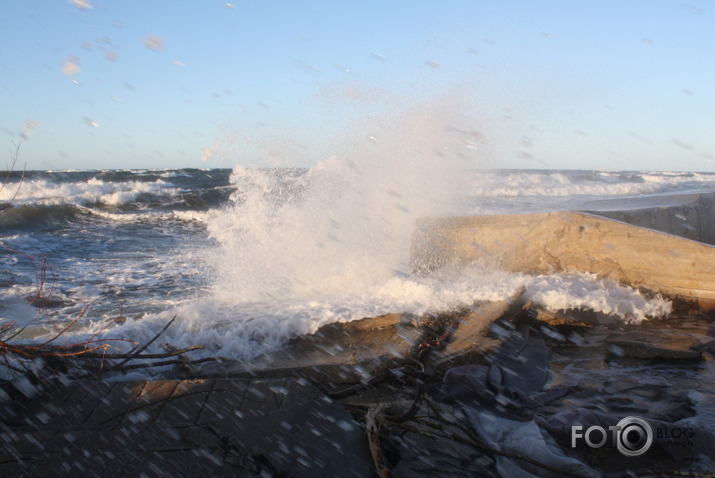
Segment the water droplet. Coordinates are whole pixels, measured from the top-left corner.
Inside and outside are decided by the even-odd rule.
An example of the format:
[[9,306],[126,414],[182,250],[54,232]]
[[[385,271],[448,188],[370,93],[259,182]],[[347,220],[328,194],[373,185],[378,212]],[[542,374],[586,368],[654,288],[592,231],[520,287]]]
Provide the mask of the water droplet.
[[147,35],[144,39],[144,45],[151,50],[158,51],[164,48],[164,44],[163,40],[159,37],[155,35]]
[[694,148],[693,146],[679,139],[675,138],[671,139],[672,144],[673,144],[680,148],[687,150],[693,150]]
[[35,128],[39,125],[38,121],[31,119],[27,119],[29,120],[26,120],[23,126],[21,133],[21,137],[24,139],[29,139],[30,136]]
[[107,50],[103,52],[103,57],[107,60],[114,62],[115,61],[119,58],[119,54],[113,51]]
[[62,73],[67,76],[74,76],[78,74],[81,70],[79,63],[79,59],[73,55],[69,55],[65,61],[62,67]]
[[69,4],[71,4],[75,7],[82,10],[88,10],[93,8],[93,7],[89,1],[85,0],[70,0]]

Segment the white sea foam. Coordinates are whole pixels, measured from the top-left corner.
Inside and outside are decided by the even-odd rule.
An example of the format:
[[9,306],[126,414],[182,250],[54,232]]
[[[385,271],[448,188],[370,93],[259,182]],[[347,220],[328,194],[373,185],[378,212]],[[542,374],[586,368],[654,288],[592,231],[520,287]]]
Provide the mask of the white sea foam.
[[[475,173],[469,193],[467,207],[461,214],[492,214],[529,213],[565,210],[599,209],[599,200],[650,196],[657,197],[671,194],[715,192],[715,174],[708,173],[656,172],[553,171],[482,170]],[[612,201],[602,206],[614,207]]]
[[619,317],[628,322],[639,322],[654,317],[664,317],[672,311],[672,303],[659,297],[651,298],[644,297],[639,291],[629,287],[625,287],[612,280],[597,278],[594,274],[581,273],[577,274],[559,274],[531,277],[525,280],[527,287],[526,297],[552,310],[585,309]]
[[173,219],[182,221],[191,222],[204,223],[208,221],[213,211],[202,211],[188,210],[186,211],[173,211],[167,215]]
[[[14,199],[15,203],[22,203],[48,205],[71,204],[86,204],[99,203],[116,206],[132,202],[141,194],[151,194],[174,195],[177,191],[171,184],[159,179],[152,182],[133,181],[115,182],[106,182],[97,178],[92,178],[85,182],[74,182],[56,183],[42,179],[23,182]],[[0,201],[10,201],[16,193],[15,188],[10,187],[0,190]]]
[[580,172],[546,171],[515,171],[501,170],[495,171],[483,170],[473,184],[469,195],[478,198],[544,197],[589,196],[629,196],[660,193],[673,191],[684,185],[698,186],[703,184],[712,189],[715,178],[714,174],[662,172]]
[[190,222],[204,224],[212,214],[212,211],[198,211],[192,210],[182,211],[158,212],[154,211],[146,212],[126,212],[118,213],[110,212],[105,210],[93,209],[80,206],[81,210],[86,213],[105,219],[113,223],[161,222],[171,221]]
[[[507,300],[523,287],[525,297],[552,310],[567,309],[587,309],[618,317],[625,321],[638,322],[650,317],[659,317],[670,313],[670,302],[657,298],[646,298],[638,291],[589,274],[564,274],[531,276],[524,274],[485,270],[477,266],[446,270],[434,277],[419,277],[403,274],[395,274],[386,280],[363,286],[362,293],[337,293],[299,300],[294,297],[273,297],[271,301],[231,303],[202,300],[192,301],[169,312],[148,316],[138,321],[131,320],[110,332],[110,337],[142,341],[158,332],[173,315],[177,315],[176,323],[163,335],[163,339],[177,346],[203,345],[207,347],[203,354],[247,359],[281,346],[292,336],[315,332],[320,326],[334,322],[344,322],[391,312],[407,312],[419,315],[424,313],[451,310],[485,300]],[[90,332],[98,331],[105,323],[97,323]]]
[[410,241],[415,221],[418,217],[442,214],[455,209],[454,200],[463,197],[464,162],[456,152],[458,142],[444,133],[446,125],[438,108],[427,111],[423,108],[406,115],[398,125],[380,123],[342,142],[344,146],[338,154],[320,162],[305,174],[293,177],[280,177],[271,170],[259,170],[236,167],[231,178],[236,188],[231,205],[212,217],[208,225],[209,233],[220,245],[215,254],[216,283],[213,300],[225,305],[264,301],[270,303],[279,298],[307,301],[351,294],[363,295],[394,275],[394,271],[407,271]]

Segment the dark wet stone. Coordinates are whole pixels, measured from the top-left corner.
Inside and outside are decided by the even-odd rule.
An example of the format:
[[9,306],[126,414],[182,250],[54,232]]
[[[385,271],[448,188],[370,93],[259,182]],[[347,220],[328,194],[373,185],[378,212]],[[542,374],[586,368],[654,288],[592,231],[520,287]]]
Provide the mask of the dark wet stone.
[[[286,476],[323,477],[342,476],[369,477],[372,471],[361,428],[344,408],[301,379],[279,379],[275,380],[231,380],[132,382],[96,389],[92,383],[80,382],[62,388],[59,395],[40,397],[23,410],[35,420],[14,424],[4,423],[0,429],[3,445],[0,455],[0,476],[74,476],[90,474],[101,476]],[[88,396],[88,391],[93,391],[91,399],[80,399]]]
[[624,323],[623,319],[587,311],[565,311],[553,312],[541,307],[530,307],[529,317],[545,324],[541,329],[546,335],[562,343],[557,345],[575,345],[580,348],[589,347],[603,347],[605,353],[611,360],[620,358],[648,360],[697,360],[701,358],[701,352],[706,349],[709,318],[702,316],[672,315],[663,319],[651,319],[636,323]]
[[543,390],[550,377],[549,361],[551,357],[542,334],[527,325],[521,325],[518,329],[508,333],[507,337],[494,353],[488,356],[486,364],[472,364],[455,367],[446,372],[441,384],[433,385],[428,389],[435,399],[450,403],[455,402],[471,406],[477,404],[486,405],[501,411],[508,410],[512,413],[521,414],[524,408],[531,408],[556,399],[567,393],[567,388]]
[[699,360],[703,353],[690,347],[694,344],[687,344],[687,347],[670,344],[659,344],[649,343],[644,340],[626,340],[618,338],[607,341],[609,354],[613,357],[652,360]]
[[[496,478],[500,476],[494,467],[494,459],[483,451],[469,445],[455,441],[450,442],[449,446],[445,446],[445,440],[435,440],[433,436],[435,432],[435,427],[419,423],[410,424],[411,430],[396,434],[390,444],[395,450],[397,458],[390,471],[393,478],[432,477],[436,478],[451,477],[471,478],[476,476],[488,478]],[[460,423],[433,423],[439,426],[444,434],[453,434],[458,437],[463,433],[459,427]]]
[[[643,444],[644,454],[640,459],[643,465],[652,465],[656,457],[682,460],[695,458],[702,454],[715,459],[715,451],[711,446],[715,437],[697,420],[690,417],[675,421],[665,421],[643,418],[652,432],[652,441],[650,445]],[[624,415],[608,413],[587,409],[573,408],[549,416],[535,415],[535,423],[554,438],[564,450],[578,450],[578,454],[586,457],[590,456],[594,458],[597,454],[593,448],[588,446],[584,439],[576,440],[577,447],[573,447],[573,426],[580,426],[582,432],[593,426],[597,426],[606,430],[619,424],[624,419],[629,423]],[[601,463],[603,467],[611,469],[625,469],[635,458],[616,453],[610,455],[610,459]],[[612,432],[606,434],[604,448],[617,449],[617,435]]]

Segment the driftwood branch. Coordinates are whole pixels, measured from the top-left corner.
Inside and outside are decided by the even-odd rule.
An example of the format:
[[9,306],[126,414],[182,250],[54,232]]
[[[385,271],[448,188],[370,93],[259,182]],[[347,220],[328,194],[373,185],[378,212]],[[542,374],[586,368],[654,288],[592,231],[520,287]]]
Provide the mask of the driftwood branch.
[[139,364],[135,364],[122,366],[119,370],[123,371],[135,369],[148,368],[157,366],[172,365],[192,365],[209,362],[218,360],[214,357],[208,357],[203,359],[191,360],[180,360],[182,359],[164,361],[162,362],[156,362]]
[[[48,340],[38,345],[34,344],[16,344],[0,338],[0,353],[5,359],[4,365],[7,369],[20,373],[34,373],[27,369],[23,370],[10,364],[9,357],[15,356],[21,365],[23,361],[39,358],[52,359],[54,368],[60,364],[67,369],[76,364],[72,359],[93,360],[98,361],[100,375],[107,371],[115,371],[124,372],[128,370],[141,369],[177,364],[187,366],[212,361],[221,360],[214,357],[204,358],[197,360],[189,360],[184,354],[197,350],[203,349],[204,345],[196,345],[180,349],[172,349],[162,353],[144,353],[171,325],[175,321],[176,315],[150,340],[142,346],[137,346],[128,353],[108,353],[109,345],[114,341],[131,342],[124,339],[106,339],[96,338],[96,334],[89,340],[79,343],[67,345],[52,344],[67,332],[87,312],[88,306],[65,327],[58,333]],[[0,329],[0,334],[7,333],[13,327],[10,323]],[[131,360],[140,360],[143,362],[129,365]]]
[[365,417],[366,425],[366,431],[368,439],[369,448],[372,456],[376,472],[380,478],[390,478],[391,474],[383,453],[379,439],[379,430],[378,415],[381,410],[381,406],[368,410]]
[[[107,360],[112,359],[125,359],[125,361],[139,358],[144,359],[159,359],[172,357],[195,350],[199,350],[204,348],[203,344],[175,350],[170,352],[155,354],[149,354],[137,355],[136,353],[126,354],[112,354],[108,353],[104,354],[92,353],[86,353],[78,356],[78,358],[93,359],[103,359]],[[123,365],[121,363],[117,366]]]

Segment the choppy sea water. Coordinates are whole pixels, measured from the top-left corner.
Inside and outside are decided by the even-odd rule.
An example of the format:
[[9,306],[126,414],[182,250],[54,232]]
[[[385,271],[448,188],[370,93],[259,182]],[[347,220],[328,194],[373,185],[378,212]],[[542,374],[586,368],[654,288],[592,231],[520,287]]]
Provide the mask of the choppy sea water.
[[[530,299],[553,308],[584,307],[611,314],[632,322],[666,314],[670,304],[587,274],[532,276],[469,268],[442,271],[433,277],[414,276],[410,268],[410,239],[416,220],[424,216],[534,212],[591,208],[600,200],[715,191],[715,173],[518,170],[462,170],[409,164],[365,164],[333,157],[309,169],[263,168],[152,170],[34,171],[10,174],[0,193],[0,202],[12,204],[0,213],[0,321],[26,325],[25,337],[43,337],[86,310],[69,337],[82,337],[106,328],[105,335],[143,341],[150,338],[173,316],[178,317],[163,339],[177,346],[205,345],[207,354],[242,358],[279,346],[295,334],[312,332],[323,324],[400,311],[419,313],[451,308],[478,300],[507,298],[522,286]],[[111,321],[118,316],[128,317],[123,326]],[[41,286],[42,300],[35,300]]]

